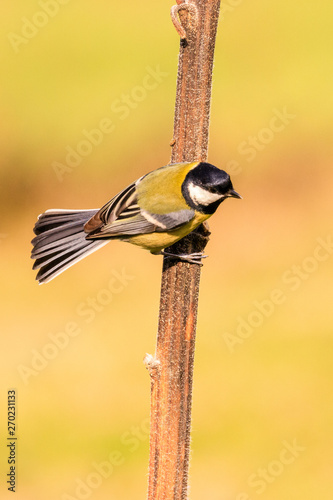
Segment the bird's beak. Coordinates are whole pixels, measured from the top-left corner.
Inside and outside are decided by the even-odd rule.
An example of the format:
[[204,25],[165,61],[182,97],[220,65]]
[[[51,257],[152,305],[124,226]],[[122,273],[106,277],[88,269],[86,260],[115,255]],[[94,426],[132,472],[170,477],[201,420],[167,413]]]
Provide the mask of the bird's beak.
[[242,196],[238,194],[235,190],[233,190],[233,189],[229,191],[228,194],[229,197],[233,197],[235,198],[242,199]]

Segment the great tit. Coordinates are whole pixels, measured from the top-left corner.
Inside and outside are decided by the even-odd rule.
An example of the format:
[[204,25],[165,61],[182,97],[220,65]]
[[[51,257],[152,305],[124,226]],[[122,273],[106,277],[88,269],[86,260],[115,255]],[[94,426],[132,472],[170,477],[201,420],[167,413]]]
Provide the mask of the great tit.
[[[46,283],[75,263],[104,245],[113,239],[119,239],[139,246],[155,254],[164,254],[163,250],[187,235],[214,213],[222,201],[229,197],[242,198],[234,189],[229,176],[226,172],[208,163],[202,162],[170,164],[144,175],[114,197],[100,209],[84,210],[73,210],[51,209],[40,215],[34,229],[36,236],[32,241],[33,247],[31,256],[35,261],[33,269],[39,269],[36,279],[41,283]],[[194,255],[194,260],[189,255],[182,258],[193,261],[200,260],[201,256]]]

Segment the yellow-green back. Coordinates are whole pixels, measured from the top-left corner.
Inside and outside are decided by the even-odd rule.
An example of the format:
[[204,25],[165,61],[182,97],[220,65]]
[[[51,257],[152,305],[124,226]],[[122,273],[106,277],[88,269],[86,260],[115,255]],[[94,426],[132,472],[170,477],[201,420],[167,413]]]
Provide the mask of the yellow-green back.
[[141,208],[155,214],[163,214],[189,208],[182,194],[181,187],[184,180],[187,174],[198,162],[192,163],[182,163],[165,166],[152,172],[145,177],[137,186],[138,202]]

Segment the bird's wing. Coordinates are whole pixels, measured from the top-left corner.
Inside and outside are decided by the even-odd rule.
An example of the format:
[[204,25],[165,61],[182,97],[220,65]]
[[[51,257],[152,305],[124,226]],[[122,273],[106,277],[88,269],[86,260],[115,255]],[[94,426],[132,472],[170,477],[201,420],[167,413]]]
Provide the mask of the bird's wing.
[[137,204],[136,189],[136,183],[132,183],[103,206],[85,225],[85,231],[89,234],[97,234],[104,228],[110,225],[119,218],[132,217],[140,214],[140,209]]
[[174,229],[190,221],[195,215],[194,211],[190,209],[184,209],[164,214],[155,214],[145,210],[141,210],[137,202],[136,186],[141,179],[135,183],[133,183],[113,198],[96,213],[85,225],[85,231],[89,234],[85,237],[89,239],[128,236],[158,232],[162,232]]

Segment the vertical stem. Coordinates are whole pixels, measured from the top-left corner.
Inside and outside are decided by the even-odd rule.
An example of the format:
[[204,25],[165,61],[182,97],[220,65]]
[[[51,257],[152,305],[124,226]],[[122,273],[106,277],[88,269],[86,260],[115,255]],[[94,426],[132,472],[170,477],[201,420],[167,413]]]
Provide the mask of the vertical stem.
[[[164,259],[162,277],[159,322],[155,364],[149,366],[151,377],[151,422],[148,500],[183,500],[187,499],[191,417],[192,383],[200,273],[201,269],[199,265],[178,261],[172,261]],[[214,51],[220,4],[220,0],[192,0],[198,11],[197,24],[193,27],[193,18],[190,10],[181,10],[179,14],[187,35],[187,44],[181,43],[179,60],[174,125],[173,145],[171,162],[206,160],[207,156],[212,74]],[[205,248],[209,233],[203,225],[170,248],[173,253],[184,253],[201,252]]]
[[198,24],[195,30],[188,30],[187,46],[180,49],[178,71],[176,99],[174,122],[174,138],[175,144],[172,151],[171,162],[207,160],[209,124],[213,62],[216,34],[219,14],[220,0],[197,0],[192,2],[198,7]]

